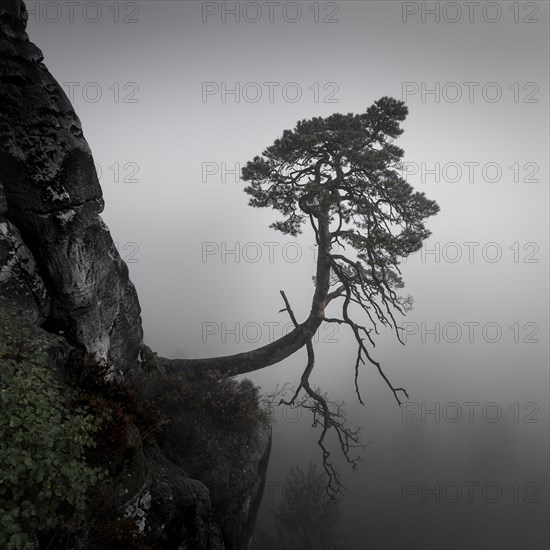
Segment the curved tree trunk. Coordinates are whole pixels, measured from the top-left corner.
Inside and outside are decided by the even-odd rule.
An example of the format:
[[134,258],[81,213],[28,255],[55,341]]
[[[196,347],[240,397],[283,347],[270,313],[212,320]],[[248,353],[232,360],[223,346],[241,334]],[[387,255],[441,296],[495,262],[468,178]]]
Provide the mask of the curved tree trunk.
[[314,334],[321,323],[323,319],[312,319],[311,314],[307,321],[302,324],[291,332],[271,343],[257,349],[228,356],[197,359],[171,359],[161,358],[161,364],[168,372],[197,375],[212,373],[217,373],[221,377],[243,374],[261,369],[277,363],[287,358],[303,347]]
[[197,359],[161,359],[162,366],[169,372],[196,375],[217,374],[221,377],[233,376],[259,370],[277,363],[287,358],[303,347],[314,335],[324,319],[326,305],[337,293],[329,296],[330,284],[330,260],[331,238],[328,215],[321,215],[319,219],[319,226],[316,232],[319,249],[316,271],[316,287],[313,298],[310,313],[306,321],[301,324],[288,334],[268,344],[257,349],[228,356]]

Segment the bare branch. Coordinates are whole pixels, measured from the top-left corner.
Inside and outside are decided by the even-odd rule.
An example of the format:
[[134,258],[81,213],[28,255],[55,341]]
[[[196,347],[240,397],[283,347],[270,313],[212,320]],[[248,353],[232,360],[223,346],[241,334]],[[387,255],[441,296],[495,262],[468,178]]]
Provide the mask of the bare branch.
[[[322,429],[321,434],[317,442],[322,451],[323,465],[328,478],[326,494],[333,498],[345,487],[340,480],[340,477],[330,459],[331,454],[325,444],[325,437],[331,427],[336,432],[342,452],[347,461],[354,469],[361,460],[360,456],[353,458],[349,455],[354,448],[366,448],[359,440],[359,429],[352,430],[346,426],[346,414],[343,408],[343,403],[331,402],[317,389],[312,389],[309,380],[316,360],[311,337],[306,343],[308,359],[306,366],[302,374],[300,384],[290,400],[282,400],[278,403],[289,406],[300,406],[311,411],[313,415],[313,427],[320,425]],[[280,291],[286,307],[280,311],[287,311],[296,328],[298,323],[284,291]],[[308,394],[296,405],[296,401],[302,388]],[[337,406],[335,411],[331,411],[330,404]]]

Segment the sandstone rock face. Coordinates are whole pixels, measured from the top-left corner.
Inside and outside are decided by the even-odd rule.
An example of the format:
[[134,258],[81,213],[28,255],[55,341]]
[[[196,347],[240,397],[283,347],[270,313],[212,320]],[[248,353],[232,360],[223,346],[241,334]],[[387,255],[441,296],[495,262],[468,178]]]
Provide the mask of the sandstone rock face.
[[[0,6],[0,185],[2,189],[0,228],[3,242],[1,261],[4,267],[0,279],[0,290],[5,294],[18,293],[26,310],[36,301],[33,316],[37,321],[46,318],[49,327],[62,330],[71,344],[113,361],[114,367],[123,372],[131,372],[137,365],[143,337],[139,302],[126,265],[120,258],[107,227],[100,217],[104,204],[91,152],[82,132],[81,124],[64,92],[42,62],[41,51],[30,42],[25,32],[27,16],[22,0],[3,0]],[[13,281],[25,270],[27,265],[26,286],[17,288]]]
[[[112,487],[109,492],[113,509],[117,511],[109,520],[127,518],[134,525],[132,534],[143,541],[147,547],[184,550],[247,550],[251,536],[265,481],[271,438],[265,427],[258,426],[252,437],[258,445],[247,448],[243,440],[240,465],[229,461],[226,477],[211,471],[202,473],[210,480],[196,479],[187,471],[172,461],[155,445],[143,446],[139,433],[135,433],[135,450],[132,460],[121,475],[113,479]],[[103,546],[101,541],[92,533],[87,541],[91,547],[101,550],[112,550],[110,545]],[[244,470],[246,475],[240,477]]]
[[243,541],[250,541],[263,495],[272,440],[270,427],[263,425],[250,432],[234,450],[232,460],[226,462],[224,467],[212,472],[206,472],[197,476],[210,490],[212,503],[227,548],[240,548],[246,550],[247,546]]
[[[83,134],[81,124],[64,92],[45,67],[41,51],[29,41],[26,32],[27,14],[23,0],[0,0],[0,293],[21,310],[34,326],[36,339],[52,338],[51,354],[59,371],[74,372],[87,353],[110,359],[115,368],[128,375],[136,372],[148,349],[144,344],[138,296],[101,215],[104,204],[91,152]],[[106,462],[121,460],[121,465],[109,480],[112,506],[108,513],[95,518],[91,509],[83,539],[90,548],[113,548],[94,539],[94,529],[102,522],[125,522],[147,547],[186,550],[245,550],[248,546],[264,486],[271,443],[269,428],[260,422],[256,429],[239,436],[223,451],[228,460],[216,468],[202,467],[191,471],[175,456],[170,456],[155,443],[144,444],[145,437],[136,426],[130,435],[131,458],[106,456]],[[36,325],[41,325],[51,332],[62,332],[66,341],[47,333]]]
[[[257,512],[260,505],[264,489],[271,446],[271,429],[269,425],[259,422],[254,428],[244,434],[229,433],[222,459],[207,468],[201,466],[188,456],[184,449],[168,452],[169,458],[192,477],[198,480],[209,489],[211,502],[226,549],[245,550],[252,535]],[[178,418],[175,417],[172,424],[173,430],[178,431]]]
[[[109,550],[122,544],[130,548],[160,548],[184,550],[229,550],[224,544],[212,507],[209,491],[205,485],[189,476],[166,457],[157,445],[144,445],[139,430],[135,426],[129,437],[134,452],[121,472],[110,480],[108,494],[111,511],[97,520],[84,540],[84,546],[101,550]],[[111,531],[108,525],[126,524],[125,540],[112,541],[99,534]],[[140,545],[133,546],[129,543],[140,541]]]

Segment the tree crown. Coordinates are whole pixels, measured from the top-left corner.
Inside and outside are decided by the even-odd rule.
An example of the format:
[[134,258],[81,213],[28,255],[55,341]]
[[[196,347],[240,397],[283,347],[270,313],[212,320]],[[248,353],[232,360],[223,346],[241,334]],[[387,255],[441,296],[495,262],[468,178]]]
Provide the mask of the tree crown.
[[422,220],[440,211],[438,205],[420,192],[416,192],[399,174],[403,150],[393,144],[393,140],[403,133],[399,123],[405,120],[408,110],[404,102],[388,97],[382,97],[362,114],[334,114],[326,118],[317,117],[299,121],[294,130],[287,130],[259,156],[248,162],[242,170],[243,179],[251,184],[244,189],[250,196],[249,205],[256,207],[271,207],[281,212],[285,219],[273,223],[272,227],[286,234],[297,236],[309,217],[314,227],[317,219],[324,216],[338,225],[332,233],[334,240],[341,240],[352,246],[359,254],[359,258],[373,264],[367,256],[375,256],[381,264],[396,263],[398,256],[406,256],[420,249],[422,243],[430,234]]

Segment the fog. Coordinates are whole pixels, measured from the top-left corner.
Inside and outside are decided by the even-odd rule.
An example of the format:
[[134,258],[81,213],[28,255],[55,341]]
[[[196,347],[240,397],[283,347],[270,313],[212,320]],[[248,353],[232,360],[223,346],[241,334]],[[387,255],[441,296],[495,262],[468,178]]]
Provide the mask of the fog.
[[[278,217],[273,211],[248,207],[239,169],[300,119],[363,111],[383,95],[405,100],[410,111],[397,144],[405,150],[406,180],[440,205],[442,211],[426,223],[433,234],[422,249],[401,266],[407,292],[415,297],[415,309],[402,319],[407,345],[402,346],[391,331],[380,331],[373,354],[396,385],[407,387],[411,399],[400,408],[378,373],[368,365],[360,369],[359,384],[365,407],[359,404],[354,388],[355,344],[346,328],[321,327],[315,348],[317,360],[312,380],[335,400],[346,400],[349,421],[360,426],[365,447],[358,471],[352,472],[334,443],[331,454],[346,486],[340,527],[355,549],[540,549],[549,547],[549,425],[548,149],[549,4],[542,2],[375,2],[29,2],[29,36],[44,52],[46,65],[71,98],[96,161],[106,205],[103,217],[128,265],[141,302],[146,344],[166,357],[209,357],[253,349],[283,334],[291,326],[278,290],[285,291],[299,320],[306,319],[313,294],[314,252],[311,231],[295,239],[268,228]],[[292,465],[322,460],[311,418],[277,406],[273,412],[273,447],[258,529],[272,530],[271,512],[283,502],[286,473]],[[305,349],[284,362],[248,376],[268,393],[284,383],[297,384],[306,362]]]

